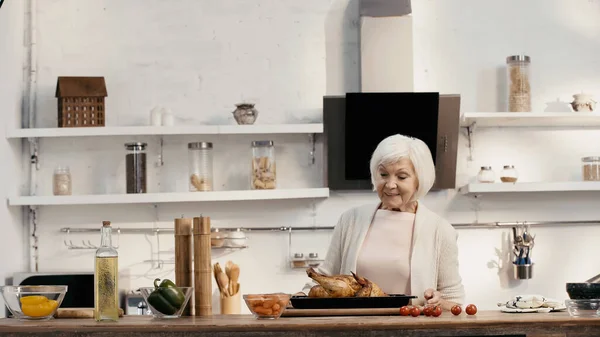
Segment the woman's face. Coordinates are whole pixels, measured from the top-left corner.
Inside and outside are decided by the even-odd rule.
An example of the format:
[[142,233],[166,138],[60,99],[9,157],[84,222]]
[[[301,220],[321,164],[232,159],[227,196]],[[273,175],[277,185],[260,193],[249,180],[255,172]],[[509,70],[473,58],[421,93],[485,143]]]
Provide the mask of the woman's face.
[[408,203],[414,195],[418,187],[418,179],[413,165],[409,158],[402,158],[394,163],[379,166],[377,174],[376,185],[377,192],[382,204],[382,209],[405,211],[409,211],[415,206]]

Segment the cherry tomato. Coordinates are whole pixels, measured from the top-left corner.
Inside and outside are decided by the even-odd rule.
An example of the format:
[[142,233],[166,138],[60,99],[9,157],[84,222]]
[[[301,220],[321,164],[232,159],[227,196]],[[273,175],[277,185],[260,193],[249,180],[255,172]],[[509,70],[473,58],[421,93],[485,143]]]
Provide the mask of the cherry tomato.
[[411,310],[410,309],[408,306],[404,306],[400,308],[400,315],[403,316],[407,316],[409,315]]
[[425,308],[423,310],[423,314],[426,316],[431,316],[433,311],[433,308],[430,306],[425,306]]
[[451,309],[452,314],[456,316],[461,314],[462,310],[462,308],[458,305],[454,305]]
[[469,315],[475,315],[477,312],[477,308],[474,304],[470,304],[466,307],[465,312]]
[[413,307],[415,308],[412,308],[410,312],[411,316],[416,317],[420,315],[421,314],[421,310],[417,307]]
[[439,317],[442,313],[442,308],[440,306],[437,306],[433,309],[432,316],[436,317]]

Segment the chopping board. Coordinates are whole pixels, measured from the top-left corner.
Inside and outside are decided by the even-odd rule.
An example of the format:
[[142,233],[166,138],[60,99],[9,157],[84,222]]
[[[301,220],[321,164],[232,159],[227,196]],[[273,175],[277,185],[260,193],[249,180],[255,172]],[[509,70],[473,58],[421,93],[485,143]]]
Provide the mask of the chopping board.
[[295,309],[289,308],[282,313],[282,317],[303,317],[326,316],[380,316],[399,315],[399,308],[362,308],[340,309]]
[[[57,318],[94,318],[94,308],[58,308],[54,316]],[[123,309],[119,308],[119,317],[122,317],[124,313]]]

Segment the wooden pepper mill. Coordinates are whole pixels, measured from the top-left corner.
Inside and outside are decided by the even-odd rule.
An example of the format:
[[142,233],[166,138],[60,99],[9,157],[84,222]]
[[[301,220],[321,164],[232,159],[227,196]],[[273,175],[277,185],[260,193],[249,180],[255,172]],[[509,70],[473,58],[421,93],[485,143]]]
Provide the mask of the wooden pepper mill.
[[[174,220],[175,244],[175,282],[178,287],[193,287],[193,262],[192,229],[193,219],[189,218],[178,218]],[[188,303],[181,316],[190,316],[194,315],[194,300],[188,302]]]
[[212,279],[211,256],[211,233],[210,218],[201,216],[193,218],[194,254],[194,274],[195,316],[212,316]]

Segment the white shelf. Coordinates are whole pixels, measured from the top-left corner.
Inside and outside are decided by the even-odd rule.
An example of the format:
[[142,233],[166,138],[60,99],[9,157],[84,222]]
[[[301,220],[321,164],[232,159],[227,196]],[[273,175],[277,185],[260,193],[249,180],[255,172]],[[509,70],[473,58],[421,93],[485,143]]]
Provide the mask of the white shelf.
[[279,134],[302,133],[323,133],[323,124],[319,123],[313,123],[311,124],[293,124],[237,125],[210,125],[188,126],[136,126],[114,127],[92,127],[70,128],[39,128],[7,130],[7,138],[11,139],[20,138],[40,138],[63,137],[85,137],[108,136],[130,136],[153,135],[198,135],[202,134],[206,135],[233,134]]
[[289,199],[316,198],[325,198],[329,197],[329,188],[306,188],[303,189],[248,190],[230,191],[194,192],[172,193],[121,194],[89,195],[53,196],[21,196],[9,198],[9,206],[39,206],[62,205],[90,205],[113,204],[143,204],[166,203],[191,202],[216,201],[270,200]]
[[544,182],[500,183],[473,183],[460,188],[460,192],[464,194],[497,193],[526,192],[575,192],[596,191],[600,192],[600,182],[572,181],[574,182]]
[[562,112],[558,113],[544,112],[543,113],[535,112],[518,113],[514,112],[498,112],[486,113],[472,112],[470,113],[464,113],[461,117],[461,126],[465,127],[473,124],[477,127],[600,127],[600,113],[594,113]]

